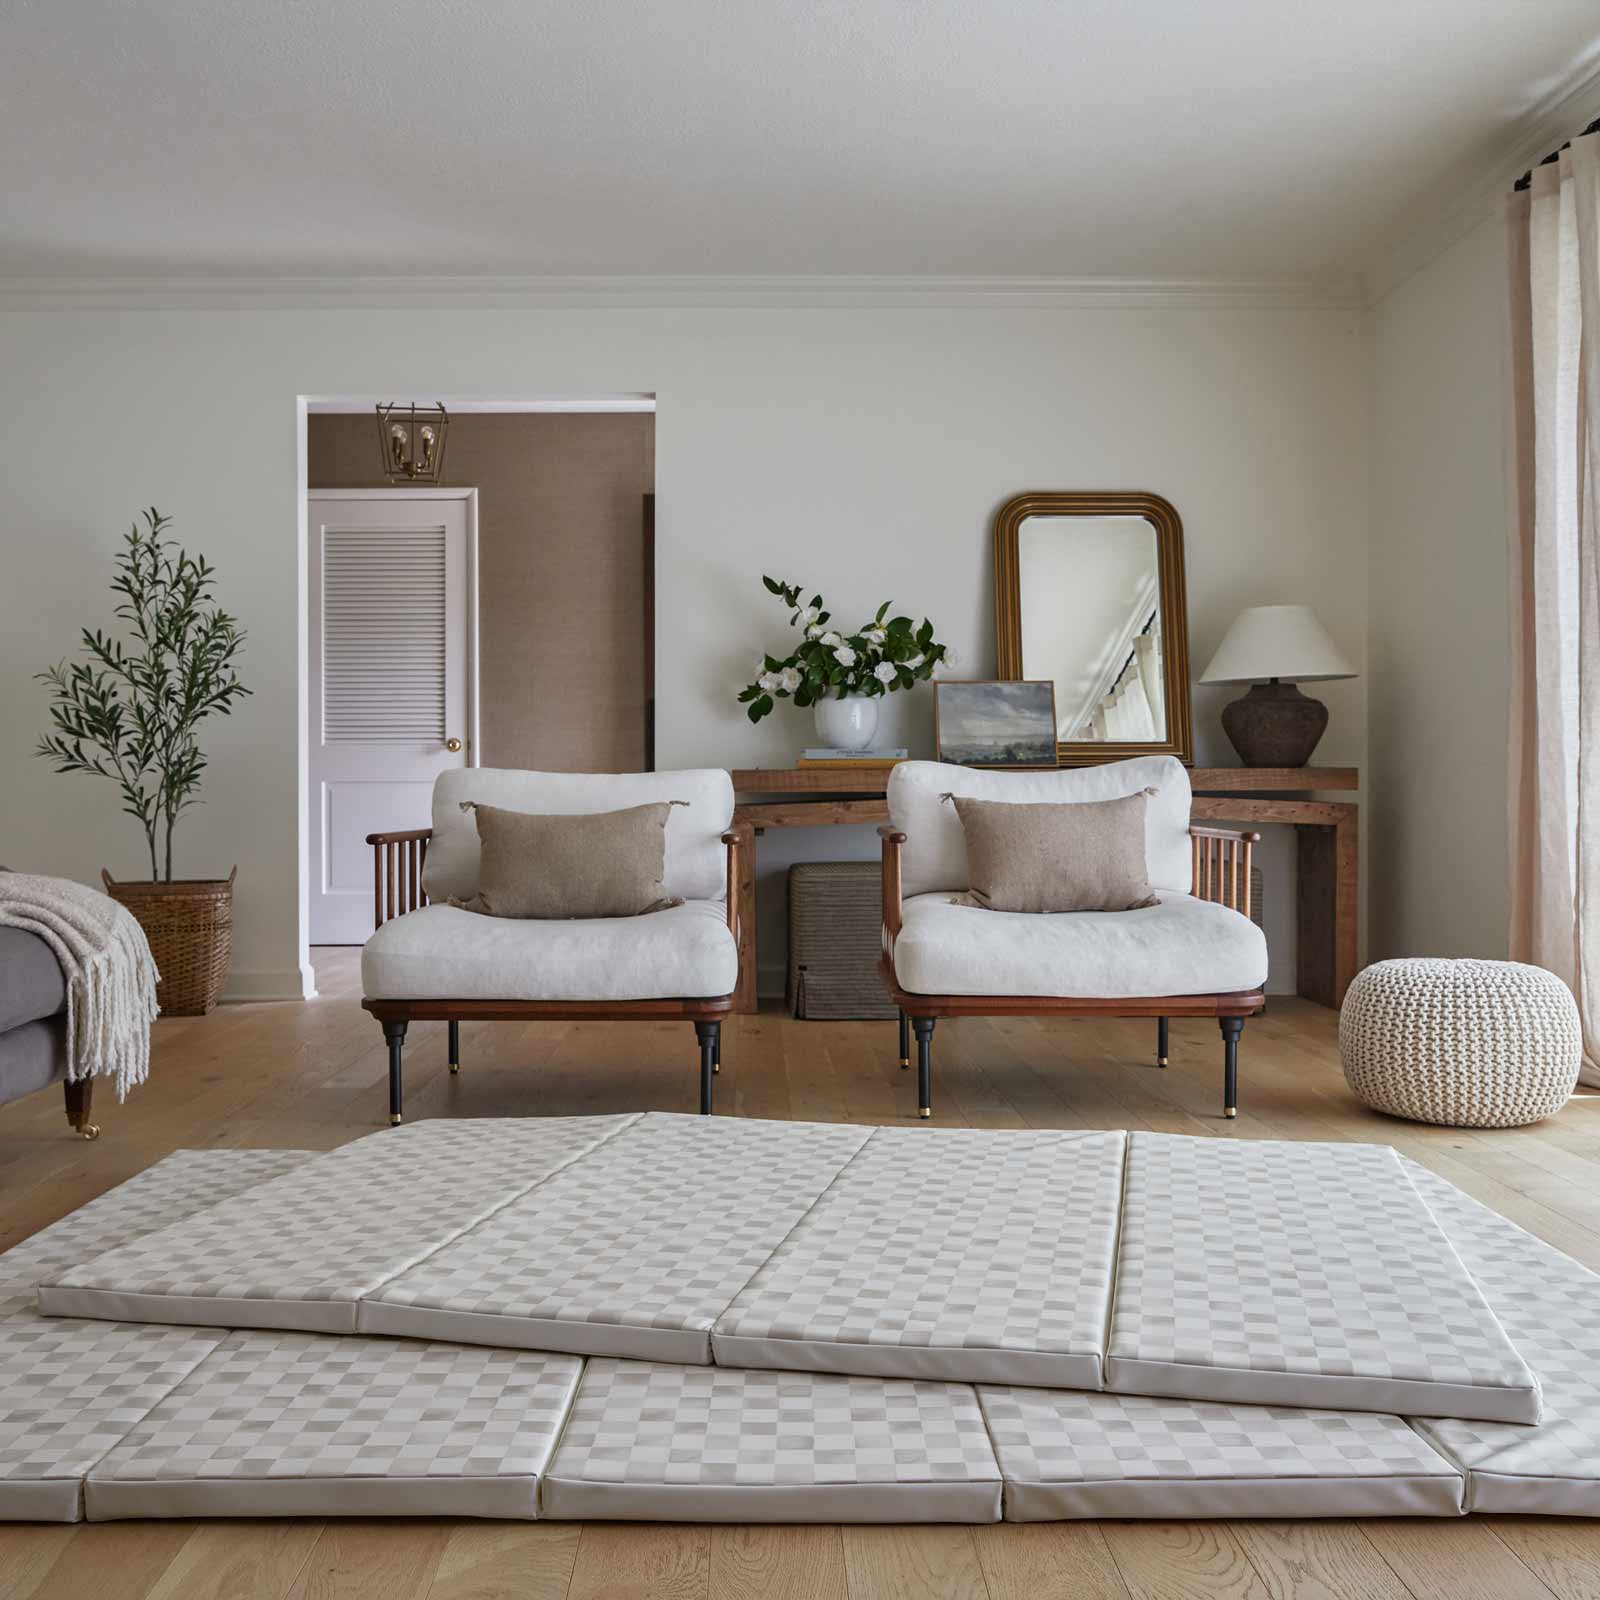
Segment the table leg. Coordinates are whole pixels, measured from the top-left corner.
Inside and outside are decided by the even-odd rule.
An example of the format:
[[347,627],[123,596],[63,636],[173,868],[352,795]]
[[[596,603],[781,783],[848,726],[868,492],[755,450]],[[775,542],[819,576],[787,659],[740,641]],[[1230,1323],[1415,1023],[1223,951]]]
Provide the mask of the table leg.
[[1296,825],[1298,865],[1298,931],[1297,992],[1304,997],[1337,1010],[1357,970],[1358,940],[1359,814],[1356,805],[1340,806],[1334,823]]

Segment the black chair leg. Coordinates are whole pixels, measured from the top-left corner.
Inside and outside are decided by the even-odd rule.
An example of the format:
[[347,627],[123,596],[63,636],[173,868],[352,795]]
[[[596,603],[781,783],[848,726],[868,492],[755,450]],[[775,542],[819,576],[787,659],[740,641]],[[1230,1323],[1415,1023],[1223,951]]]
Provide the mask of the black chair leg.
[[713,1047],[713,1074],[720,1074],[721,1064],[721,1037],[720,1024],[718,1024]]
[[460,1025],[458,1020],[449,1020],[448,1025],[448,1062],[450,1074],[457,1074],[460,1069]]
[[1235,1118],[1237,1113],[1237,1062],[1238,1044],[1244,1025],[1244,1017],[1221,1017],[1219,1023],[1224,1045],[1224,1117],[1230,1119]]
[[931,1118],[931,1042],[936,1022],[935,1018],[916,1017],[911,1020],[917,1040],[918,1069],[919,1118]]
[[1158,1018],[1158,1027],[1157,1066],[1165,1069],[1169,1063],[1169,1019],[1163,1016]]
[[386,1021],[382,1023],[385,1040],[388,1046],[389,1064],[390,1125],[399,1125],[402,1121],[402,1082],[403,1048],[408,1025],[405,1021]]
[[711,1115],[713,1105],[713,1080],[716,1060],[720,1047],[720,1020],[695,1021],[695,1028],[700,1047],[701,1067],[700,1111],[701,1115]]
[[909,1069],[910,1065],[910,1037],[909,1020],[906,1013],[902,1009],[898,1014],[899,1046],[899,1065],[902,1070]]

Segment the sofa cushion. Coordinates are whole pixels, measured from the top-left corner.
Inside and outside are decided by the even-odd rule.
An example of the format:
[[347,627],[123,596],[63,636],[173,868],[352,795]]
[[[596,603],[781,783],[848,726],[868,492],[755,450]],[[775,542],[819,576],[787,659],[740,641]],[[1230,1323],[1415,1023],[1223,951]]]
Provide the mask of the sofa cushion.
[[718,997],[732,993],[737,980],[738,952],[721,903],[694,900],[644,917],[547,921],[494,918],[445,905],[431,905],[384,923],[366,943],[362,958],[363,992],[368,999],[609,1000]]
[[902,890],[907,897],[940,890],[959,891],[969,888],[965,837],[954,807],[940,799],[947,793],[978,799],[1030,803],[1078,803],[1122,798],[1152,787],[1159,792],[1150,799],[1146,817],[1146,853],[1150,884],[1155,890],[1187,894],[1191,886],[1191,848],[1188,834],[1191,793],[1187,771],[1174,756],[1150,756],[1093,767],[1023,772],[989,771],[926,761],[903,761],[890,772],[887,788],[890,821],[907,836],[902,853]]
[[903,904],[903,926],[893,945],[893,963],[901,988],[921,994],[1118,998],[1242,992],[1259,988],[1267,977],[1267,946],[1261,931],[1247,918],[1223,906],[1186,895],[1162,893],[1156,906],[1128,911],[1045,914],[998,912],[955,903],[947,893],[911,897]]
[[55,954],[43,938],[24,929],[0,925],[0,1032],[24,1023],[51,1017],[66,1009],[65,982]]
[[472,812],[460,809],[465,800],[531,814],[560,815],[594,814],[662,801],[683,801],[673,808],[666,828],[665,896],[676,899],[713,901],[725,897],[726,851],[720,840],[732,821],[733,791],[729,773],[716,769],[620,774],[546,773],[506,769],[470,768],[445,772],[436,779],[432,805],[432,832],[424,874],[424,889],[432,901],[468,900],[479,891],[479,838]]

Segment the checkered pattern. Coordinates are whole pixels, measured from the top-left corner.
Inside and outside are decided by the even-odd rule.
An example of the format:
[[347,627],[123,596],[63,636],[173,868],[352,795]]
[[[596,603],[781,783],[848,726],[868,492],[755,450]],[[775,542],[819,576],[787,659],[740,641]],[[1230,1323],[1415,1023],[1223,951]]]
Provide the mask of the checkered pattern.
[[544,1467],[582,1366],[575,1358],[387,1340],[253,1332],[231,1334],[93,1470],[94,1481],[379,1477],[383,1478],[536,1476]]
[[1227,1141],[1140,1133],[1131,1134],[1110,1354],[1131,1360],[1273,1373],[1412,1380],[1487,1388],[1532,1389],[1533,1378],[1387,1147]]
[[1406,1161],[1408,1174],[1485,1294],[1497,1316],[1538,1377],[1546,1406],[1538,1428],[1479,1421],[1428,1419],[1413,1424],[1467,1468],[1505,1476],[1570,1479],[1587,1485],[1591,1498],[1587,1513],[1600,1514],[1600,1276],[1423,1168]]
[[384,1303],[637,1328],[709,1330],[713,1321],[869,1137],[865,1128],[652,1114],[371,1295]]
[[1187,1479],[1242,1480],[1361,1477],[1460,1477],[1398,1417],[1374,1413],[1290,1409],[982,1385],[977,1392],[1006,1482],[1028,1484]]
[[0,1512],[3,1516],[6,1481],[79,1478],[224,1339],[223,1331],[47,1319],[24,1314],[0,1322]]
[[216,1149],[177,1151],[55,1223],[39,1231],[0,1256],[0,1281],[36,1283],[80,1262],[86,1262],[292,1170],[313,1158],[315,1152],[290,1150]]
[[1125,1136],[1117,1133],[879,1130],[716,1325],[719,1336],[901,1346],[1097,1354],[1102,1350]]
[[716,1486],[799,1486],[994,1481],[1000,1476],[972,1388],[953,1384],[686,1367],[592,1358],[588,1363],[548,1477],[610,1484]]
[[229,1300],[353,1301],[636,1120],[626,1117],[438,1120],[385,1131],[314,1159],[286,1174],[55,1276],[51,1281],[72,1287],[217,1300],[217,1315],[248,1317],[242,1308],[221,1305]]

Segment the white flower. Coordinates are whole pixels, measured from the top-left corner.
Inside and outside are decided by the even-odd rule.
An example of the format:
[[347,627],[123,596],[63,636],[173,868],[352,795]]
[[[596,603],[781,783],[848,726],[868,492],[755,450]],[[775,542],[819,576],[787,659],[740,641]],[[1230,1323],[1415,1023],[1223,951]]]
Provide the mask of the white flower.
[[808,627],[817,621],[819,613],[818,608],[809,605],[800,612],[800,621]]
[[809,639],[816,639],[822,636],[824,630],[822,626],[813,623],[806,628],[806,637]]
[[925,659],[924,654],[918,653],[913,657],[908,659],[902,663],[907,669],[913,671],[922,665]]
[[796,667],[784,667],[779,675],[780,687],[786,692],[793,694],[802,683],[802,674]]
[[833,656],[838,663],[848,668],[854,666],[857,659],[855,651],[847,646],[842,645],[833,650]]
[[952,646],[945,646],[943,656],[938,664],[939,668],[947,670],[953,669],[959,665],[959,658],[956,649]]
[[897,674],[895,666],[888,662],[880,662],[873,670],[873,675],[882,683],[889,684],[894,682]]
[[758,681],[758,687],[768,694],[775,692],[781,685],[781,680],[779,676],[773,673],[763,672]]
[[841,637],[837,632],[830,630],[821,635],[821,641],[823,645],[830,648],[838,646],[842,643]]
[[886,633],[883,629],[874,627],[864,631],[863,636],[866,641],[875,646],[880,646],[886,641]]

